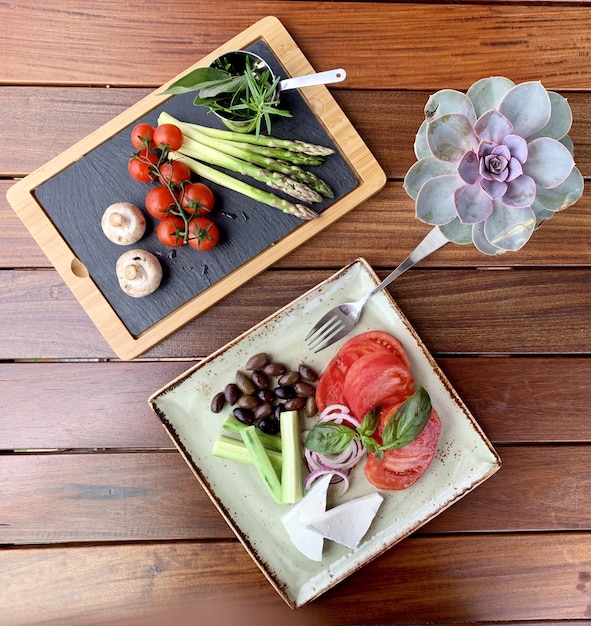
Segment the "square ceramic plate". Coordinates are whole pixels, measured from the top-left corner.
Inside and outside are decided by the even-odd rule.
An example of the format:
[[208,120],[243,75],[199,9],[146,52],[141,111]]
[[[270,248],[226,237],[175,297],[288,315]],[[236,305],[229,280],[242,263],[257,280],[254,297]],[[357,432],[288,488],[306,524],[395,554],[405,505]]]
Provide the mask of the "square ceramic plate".
[[[281,522],[289,507],[275,503],[261,484],[254,468],[226,461],[210,455],[214,442],[219,435],[225,414],[214,415],[209,408],[212,396],[232,380],[237,369],[243,369],[248,358],[258,352],[264,352],[294,368],[303,361],[321,372],[345,340],[315,355],[307,348],[304,339],[311,326],[334,305],[358,298],[372,289],[380,281],[365,260],[358,259],[174,380],[149,398],[149,402],[198,479],[244,546],[278,592],[289,605],[296,608],[310,602],[423,525],[496,472],[501,464],[499,457],[406,318],[387,292],[378,293],[366,306],[359,325],[351,335],[377,329],[389,332],[400,340],[409,356],[415,381],[426,388],[443,424],[435,458],[424,476],[408,489],[400,492],[383,491],[384,500],[367,534],[355,551],[326,541],[323,562],[307,560],[292,544]],[[353,471],[350,490],[342,497],[348,499],[371,493],[376,490],[365,478],[362,466]],[[333,497],[330,507],[341,503]]]

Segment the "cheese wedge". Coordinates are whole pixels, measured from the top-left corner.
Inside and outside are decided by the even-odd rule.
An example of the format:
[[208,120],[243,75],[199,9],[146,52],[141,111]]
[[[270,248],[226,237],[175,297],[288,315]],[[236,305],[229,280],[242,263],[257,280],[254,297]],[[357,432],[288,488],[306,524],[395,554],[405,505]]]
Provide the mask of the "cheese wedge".
[[311,519],[315,519],[326,511],[327,493],[332,474],[328,474],[317,479],[305,496],[298,502],[283,516],[282,521],[290,538],[298,550],[308,558],[315,561],[321,561],[324,544],[324,540],[322,535],[306,527],[306,523]]
[[368,495],[353,499],[321,513],[314,518],[308,518],[304,525],[305,529],[313,533],[317,533],[325,538],[341,544],[353,549],[357,547],[363,537],[367,532],[383,500],[383,496],[376,492]]

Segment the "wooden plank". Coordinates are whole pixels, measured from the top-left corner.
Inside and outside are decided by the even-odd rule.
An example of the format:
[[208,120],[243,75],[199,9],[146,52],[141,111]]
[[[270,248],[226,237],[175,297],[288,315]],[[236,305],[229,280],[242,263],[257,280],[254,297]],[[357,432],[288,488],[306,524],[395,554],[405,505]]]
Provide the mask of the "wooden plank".
[[[589,326],[591,302],[591,291],[582,287],[589,282],[589,270],[573,269],[553,270],[441,271],[414,269],[398,279],[391,289],[395,299],[431,352],[457,354],[587,354],[591,352]],[[0,345],[0,359],[65,358],[113,358],[113,353],[57,274],[52,271],[13,271],[0,273],[0,290],[6,294],[0,312],[0,327],[11,330]],[[195,358],[208,355],[331,275],[328,271],[281,271],[263,274],[232,294],[227,299],[194,320],[147,353],[147,357]],[[261,298],[261,294],[273,293],[273,298]],[[35,327],[36,333],[27,332]]]
[[[12,120],[0,136],[0,172],[7,176],[19,176],[30,173],[149,94],[152,89],[130,88],[3,87],[0,97],[6,118]],[[370,90],[356,91],[342,87],[338,89],[330,88],[334,97],[390,178],[402,178],[415,159],[413,148],[415,135],[424,117],[423,110],[430,92]],[[577,165],[584,175],[591,176],[591,137],[586,130],[586,120],[591,119],[591,104],[586,93],[565,93],[573,113],[573,124],[570,135],[575,143]],[[385,123],[393,132],[383,132]]]
[[[74,0],[66,0],[59,9],[39,5],[33,0],[0,6],[0,22],[4,25],[0,42],[0,83],[40,83],[160,85],[265,15],[277,15],[318,70],[346,66],[351,88],[420,89],[438,87],[465,88],[484,76],[498,74],[500,57],[503,61],[503,72],[517,81],[541,79],[550,88],[589,88],[590,76],[586,45],[591,27],[584,6],[516,5],[454,5],[454,19],[450,19],[447,5],[380,3],[255,1],[244,3],[222,0],[215,4],[185,0],[175,4],[175,11],[163,11],[157,0],[144,1],[140,20],[134,6],[105,1],[99,6]],[[478,44],[470,47],[470,63],[464,63],[464,49],[456,44],[467,37]],[[367,71],[367,62],[372,63],[372,72]],[[462,72],[456,71],[461,61]]]
[[[379,193],[276,263],[276,268],[340,268],[359,256],[367,259],[375,268],[388,267],[402,259],[419,241],[426,226],[415,220],[414,204],[398,182],[391,182]],[[591,207],[591,197],[585,194],[578,203],[557,215],[534,234],[531,240],[521,251],[493,257],[481,254],[472,246],[449,245],[422,262],[422,267],[493,267],[553,265],[558,266],[591,266],[591,250],[587,244],[591,234],[591,222],[588,218]],[[0,180],[0,214],[3,226],[0,236],[0,268],[46,268],[53,266],[4,198],[4,193],[12,183]]]
[[[130,363],[0,363],[0,378],[3,382],[2,399],[3,414],[0,423],[0,449],[10,451],[18,449],[171,449],[174,445],[147,404],[148,396],[194,365],[192,361],[138,361]],[[591,359],[585,358],[440,358],[437,362],[492,442],[496,444],[525,443],[582,443],[591,441],[591,420],[585,418],[591,406]],[[550,371],[553,386],[547,385]]]
[[[345,626],[363,623],[407,624],[502,621],[587,620],[589,615],[589,567],[591,546],[585,533],[553,533],[411,538],[386,553],[305,608],[293,613],[285,606],[238,543],[200,543],[146,544],[10,550],[4,551],[0,595],[4,620],[14,626],[37,624],[115,624],[117,620],[150,618],[158,624],[209,624],[219,626],[234,622],[239,612],[241,624],[269,626],[278,622],[297,625]],[[539,585],[551,577],[552,585]]]
[[[2,514],[0,518],[0,545],[30,545],[93,542],[232,539],[234,535],[198,483],[180,455],[175,452],[135,452],[115,454],[17,454],[0,456]],[[418,534],[524,531],[587,531],[591,529],[591,480],[588,469],[591,459],[591,446],[564,446],[503,446],[498,449],[503,461],[502,470],[421,529]]]

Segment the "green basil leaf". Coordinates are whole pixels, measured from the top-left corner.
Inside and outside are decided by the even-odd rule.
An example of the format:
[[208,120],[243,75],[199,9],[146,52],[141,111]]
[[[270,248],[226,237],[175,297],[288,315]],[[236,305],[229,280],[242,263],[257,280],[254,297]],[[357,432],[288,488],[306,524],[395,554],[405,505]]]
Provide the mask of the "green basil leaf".
[[387,423],[382,434],[382,449],[387,450],[403,447],[416,439],[420,434],[429,420],[432,408],[430,397],[426,390],[421,386],[415,393],[404,401]]
[[338,454],[344,450],[349,446],[356,434],[354,430],[346,426],[330,423],[320,423],[313,426],[308,433],[304,445],[308,449],[314,452],[325,454]]
[[374,434],[379,422],[379,412],[374,409],[368,412],[363,419],[359,428],[358,429],[360,435],[370,437]]
[[169,86],[164,93],[177,94],[200,90],[205,83],[207,87],[207,83],[216,82],[227,80],[231,77],[227,71],[209,67],[202,67],[194,70],[183,76]]
[[361,435],[361,440],[362,444],[369,454],[376,454],[380,449],[380,445],[376,440],[369,436]]

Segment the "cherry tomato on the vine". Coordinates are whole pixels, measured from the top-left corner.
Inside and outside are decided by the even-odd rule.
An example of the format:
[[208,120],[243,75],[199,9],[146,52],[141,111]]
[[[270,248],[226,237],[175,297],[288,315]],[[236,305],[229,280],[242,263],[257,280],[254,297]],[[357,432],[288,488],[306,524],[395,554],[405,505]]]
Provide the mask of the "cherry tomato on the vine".
[[212,211],[215,201],[215,197],[213,191],[203,183],[191,183],[184,186],[181,195],[181,206],[190,214],[203,215]]
[[155,145],[161,147],[167,146],[169,150],[178,150],[181,148],[183,141],[183,134],[179,127],[173,124],[163,124],[158,126],[154,130],[153,137]]
[[145,203],[145,207],[149,214],[158,219],[161,219],[167,216],[170,208],[176,206],[174,198],[169,188],[165,186],[158,186],[150,190],[146,196]]
[[218,228],[214,222],[207,218],[203,217],[198,217],[190,220],[188,227],[188,242],[190,246],[197,250],[204,251],[212,249],[218,244],[220,235]]
[[184,163],[177,160],[172,161],[167,161],[160,166],[160,178],[174,184],[190,180],[191,174],[190,168]]
[[180,217],[174,216],[167,216],[158,223],[156,230],[157,237],[162,244],[171,247],[178,247],[184,244],[184,239],[185,223]]
[[131,132],[131,142],[134,147],[138,149],[149,147],[153,144],[154,127],[147,123],[140,123],[135,125]]
[[128,170],[131,176],[136,180],[140,182],[149,182],[155,178],[153,168],[158,162],[158,156],[146,149],[142,149],[137,155],[132,156],[128,162]]

